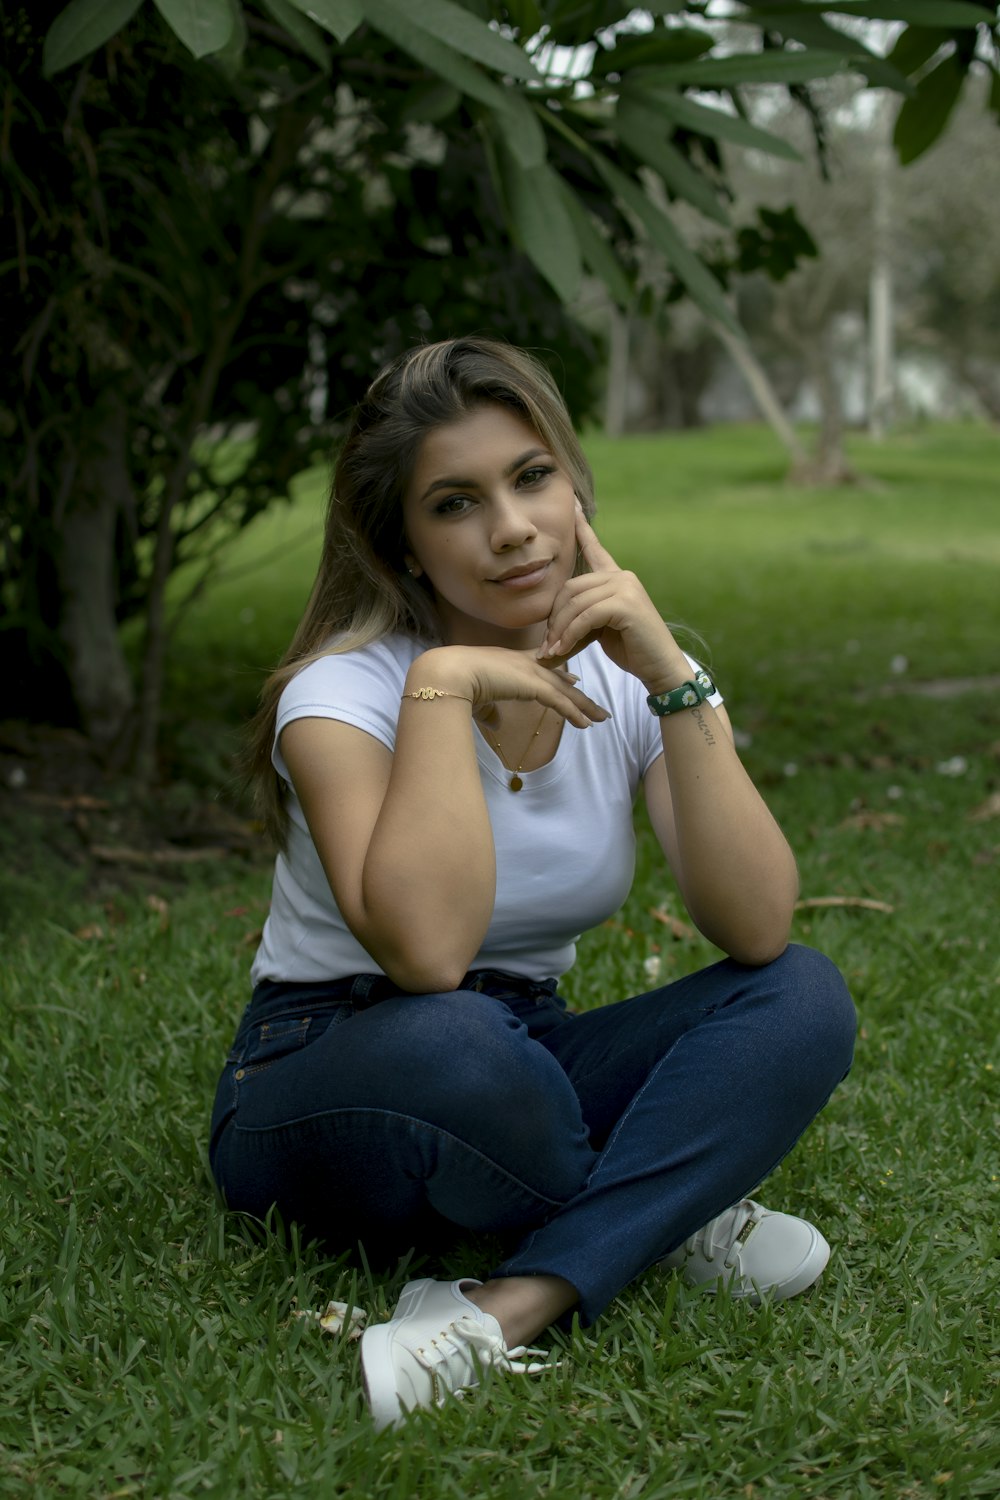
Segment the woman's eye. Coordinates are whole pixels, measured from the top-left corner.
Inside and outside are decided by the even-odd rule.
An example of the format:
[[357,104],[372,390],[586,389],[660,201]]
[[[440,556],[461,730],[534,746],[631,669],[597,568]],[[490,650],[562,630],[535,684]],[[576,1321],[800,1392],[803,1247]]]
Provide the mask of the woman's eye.
[[461,513],[471,504],[470,498],[462,494],[448,495],[435,508],[436,514],[447,515]]
[[519,484],[535,485],[541,482],[554,472],[552,468],[540,465],[538,466],[533,466],[523,471],[519,478]]

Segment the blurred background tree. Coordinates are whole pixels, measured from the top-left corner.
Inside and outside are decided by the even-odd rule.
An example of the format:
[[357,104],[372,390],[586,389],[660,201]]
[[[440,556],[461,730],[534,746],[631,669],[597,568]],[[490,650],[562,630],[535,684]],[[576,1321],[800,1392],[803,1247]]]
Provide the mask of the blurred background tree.
[[[725,283],[752,265],[784,277],[812,247],[794,212],[770,211],[733,231],[734,150],[795,159],[790,136],[753,118],[753,90],[782,91],[822,146],[824,125],[809,88],[846,69],[905,98],[895,131],[901,156],[919,156],[943,129],[970,72],[990,72],[989,110],[1000,110],[995,59],[996,8],[960,0],[848,0],[829,9],[847,16],[889,16],[905,24],[889,62],[804,0],[731,6],[721,27],[707,3],[647,5],[641,12],[611,0],[308,0],[72,0],[71,4],[10,5],[3,13],[3,208],[0,296],[14,343],[0,402],[4,498],[0,538],[0,602],[9,713],[77,720],[109,757],[148,776],[153,768],[167,634],[167,583],[178,566],[197,558],[204,573],[227,537],[288,491],[296,472],[329,455],[349,407],[380,363],[417,339],[482,328],[538,349],[552,362],[577,419],[590,414],[600,387],[601,341],[572,310],[588,277],[630,310],[654,261],[668,307],[686,296],[730,343],[741,336]],[[141,665],[133,671],[121,647],[121,622],[139,614],[145,625]],[[713,243],[682,233],[683,209],[719,230]]]

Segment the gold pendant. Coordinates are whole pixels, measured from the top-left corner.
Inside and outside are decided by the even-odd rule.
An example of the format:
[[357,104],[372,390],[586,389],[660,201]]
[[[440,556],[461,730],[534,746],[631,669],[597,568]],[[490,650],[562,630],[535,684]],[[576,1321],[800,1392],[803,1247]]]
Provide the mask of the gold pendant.
[[521,790],[523,782],[520,776],[515,772],[509,783],[509,789],[514,792]]

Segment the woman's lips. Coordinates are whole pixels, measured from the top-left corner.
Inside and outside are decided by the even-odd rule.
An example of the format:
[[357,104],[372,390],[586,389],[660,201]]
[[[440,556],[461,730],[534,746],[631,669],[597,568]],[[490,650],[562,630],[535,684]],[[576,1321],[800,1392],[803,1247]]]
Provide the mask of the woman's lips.
[[518,591],[534,588],[543,581],[550,566],[550,560],[545,560],[525,571],[519,570],[503,577],[493,580],[498,586],[508,590]]

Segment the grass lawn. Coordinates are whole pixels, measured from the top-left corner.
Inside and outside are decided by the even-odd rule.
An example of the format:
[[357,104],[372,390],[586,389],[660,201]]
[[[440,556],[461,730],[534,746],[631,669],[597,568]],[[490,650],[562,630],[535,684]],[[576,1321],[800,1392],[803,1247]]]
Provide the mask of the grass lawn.
[[[878,488],[806,493],[781,484],[782,460],[767,433],[748,429],[588,443],[601,497],[599,532],[621,562],[642,573],[667,617],[697,631],[739,730],[744,757],[798,851],[806,903],[793,935],[826,950],[847,973],[862,1024],[854,1072],[819,1121],[760,1193],[766,1203],[815,1218],[835,1248],[827,1274],[811,1295],[759,1310],[686,1291],[671,1274],[651,1270],[593,1330],[553,1339],[561,1364],[547,1377],[495,1381],[487,1393],[376,1437],[363,1410],[355,1345],[293,1315],[339,1297],[384,1316],[418,1262],[378,1279],[305,1245],[257,1236],[218,1208],[208,1180],[203,1143],[216,1072],[246,996],[246,972],[270,890],[266,863],[234,859],[182,880],[148,875],[97,901],[81,877],[40,862],[28,881],[2,876],[0,1279],[0,1492],[4,1497],[485,1496],[509,1500],[537,1493],[583,1500],[751,1500],[755,1497],[974,1497],[1000,1492],[997,1031],[1000,1012],[1000,484],[1000,439],[979,427],[916,431],[875,449],[859,439],[853,455]],[[166,704],[175,754],[221,778],[236,719],[252,705],[261,669],[278,656],[304,601],[315,560],[323,476],[311,475],[293,507],[263,518],[231,550],[222,575],[177,631]],[[615,921],[585,938],[565,991],[582,1006],[642,989],[647,960],[677,977],[716,956],[697,936],[674,936],[662,916],[682,913],[641,820],[639,871],[632,897]],[[484,1273],[491,1249],[481,1244],[439,1274]]]

